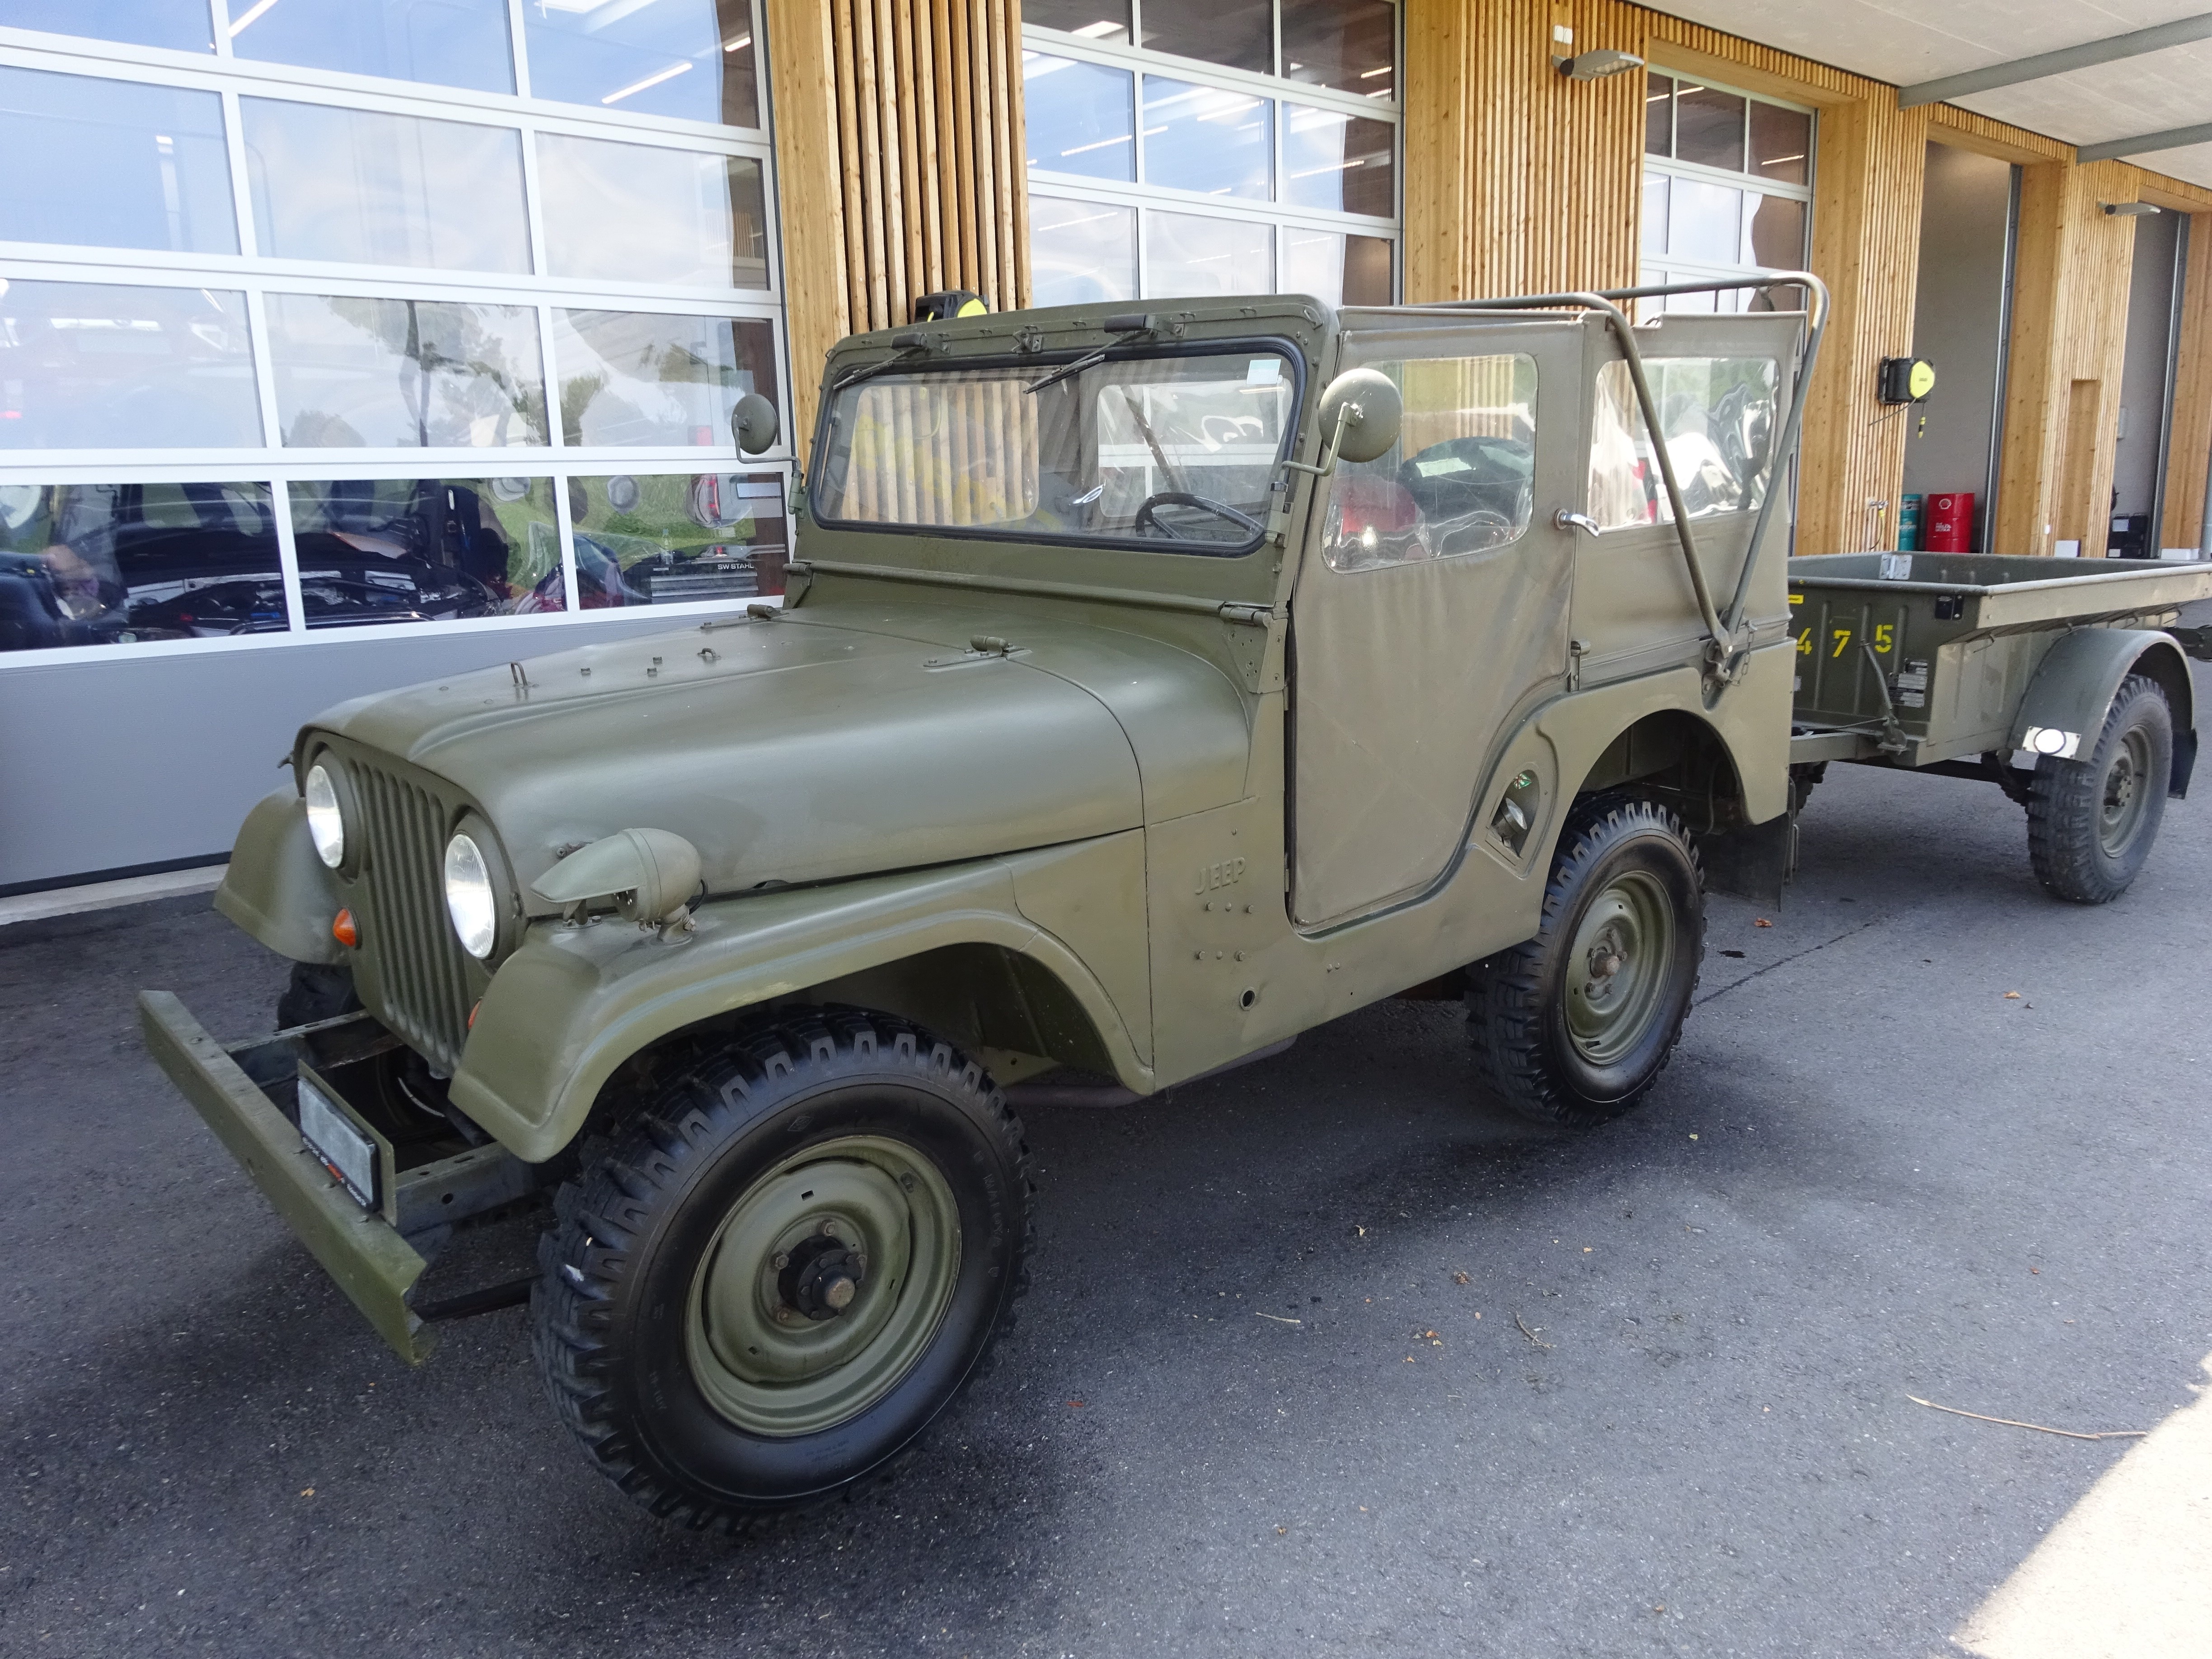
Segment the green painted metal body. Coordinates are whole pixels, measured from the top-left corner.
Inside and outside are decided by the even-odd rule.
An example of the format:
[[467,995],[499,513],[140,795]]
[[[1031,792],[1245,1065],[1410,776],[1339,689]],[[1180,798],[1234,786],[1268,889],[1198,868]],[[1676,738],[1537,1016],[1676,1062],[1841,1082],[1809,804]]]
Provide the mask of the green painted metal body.
[[[568,1146],[628,1062],[664,1039],[781,1002],[849,1002],[906,1015],[979,1053],[1003,1083],[1066,1066],[1109,1074],[1140,1095],[1196,1076],[1530,937],[1566,811],[1578,793],[1640,781],[1678,794],[1692,823],[1716,832],[1773,821],[1787,810],[1792,654],[1781,514],[1755,554],[1738,672],[1717,679],[1681,549],[1665,525],[1590,538],[1553,519],[1585,506],[1595,376],[1620,349],[1599,321],[1566,314],[1345,311],[1281,296],[1200,304],[1154,319],[1162,341],[1269,343],[1297,361],[1304,387],[1284,459],[1313,469],[1325,459],[1313,409],[1341,368],[1384,360],[1524,352],[1539,369],[1533,510],[1526,535],[1488,553],[1340,573],[1318,552],[1328,483],[1291,467],[1265,536],[1239,557],[825,526],[801,496],[787,605],[399,690],[335,708],[300,733],[294,775],[320,761],[348,771],[365,841],[335,873],[316,862],[292,792],[255,810],[218,900],[226,913],[287,955],[348,961],[371,1013],[450,1077],[453,1101],[517,1156],[538,1162]],[[565,851],[631,826],[672,830],[699,848],[705,885],[690,932],[568,919],[528,888]],[[962,319],[919,330],[932,362],[1029,358],[1043,368],[1121,343],[1098,307]],[[436,896],[438,849],[465,818],[512,878],[500,949],[487,964],[459,952]],[[1800,318],[1668,317],[1645,354],[1771,356],[1788,386]],[[1750,513],[1698,524],[1707,585],[1726,596],[1752,550]],[[825,383],[912,347],[878,335],[849,339],[830,356]],[[343,904],[362,928],[359,949],[336,953],[313,935]],[[209,1115],[204,1067],[173,1054],[164,1062]]]
[[2047,558],[1944,554],[1863,554],[1794,558],[1788,567],[1796,655],[1794,758],[1810,761],[1838,758],[1915,769],[2023,749],[2032,730],[2050,729],[2092,744],[2122,679],[2138,672],[2159,680],[2172,711],[2177,738],[2173,793],[2185,791],[2194,752],[2194,690],[2180,641],[2169,631],[2184,604],[2212,597],[2212,566],[2150,561],[2055,562]]

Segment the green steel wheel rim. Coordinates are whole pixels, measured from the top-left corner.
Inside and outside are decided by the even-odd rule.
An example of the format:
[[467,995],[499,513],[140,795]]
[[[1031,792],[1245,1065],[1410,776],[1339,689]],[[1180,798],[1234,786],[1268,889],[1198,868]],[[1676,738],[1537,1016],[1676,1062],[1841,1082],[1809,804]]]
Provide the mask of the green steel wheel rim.
[[1583,915],[1566,962],[1565,1018],[1569,1037],[1585,1061],[1601,1066],[1619,1063],[1642,1042],[1663,1005],[1676,953],[1677,926],[1672,903],[1662,883],[1648,871],[1627,871],[1613,878],[1596,895]]
[[711,1405],[738,1428],[781,1438],[823,1431],[859,1416],[892,1391],[930,1346],[952,1301],[961,1264],[958,1208],[950,1187],[933,1163],[915,1147],[885,1137],[857,1134],[817,1144],[760,1176],[732,1205],[701,1261],[687,1303],[686,1353],[694,1379]]
[[2152,758],[2150,735],[2140,726],[2126,730],[2103,781],[2099,824],[2100,843],[2106,857],[2118,859],[2127,852],[2142,820],[2149,799],[2148,783]]

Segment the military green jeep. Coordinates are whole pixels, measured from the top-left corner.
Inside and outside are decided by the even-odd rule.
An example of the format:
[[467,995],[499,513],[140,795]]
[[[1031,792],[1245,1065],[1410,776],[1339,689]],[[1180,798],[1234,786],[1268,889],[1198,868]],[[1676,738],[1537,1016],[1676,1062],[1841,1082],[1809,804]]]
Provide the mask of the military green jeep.
[[[603,1470],[660,1515],[720,1526],[840,1492],[906,1449],[977,1369],[1025,1281],[1033,1199],[1018,1109],[1131,1100],[1281,1049],[1301,1032],[1389,996],[1464,997],[1480,1068],[1498,1102],[1559,1124],[1607,1120],[1644,1097],[1675,1046],[1700,968],[1705,873],[1765,879],[1786,855],[1792,665],[1779,463],[1792,451],[1821,294],[1803,275],[1754,291],[1809,295],[1808,312],[1679,313],[1639,324],[1596,295],[1340,312],[1294,295],[982,316],[847,339],[830,358],[783,602],[343,704],[300,732],[289,786],[251,813],[216,905],[296,968],[275,1036],[220,1046],[166,993],[142,1000],[154,1052],[305,1242],[394,1348],[419,1361],[442,1320],[527,1299],[537,1360],[555,1406]],[[418,1278],[460,1224],[536,1203],[547,1217],[529,1278],[417,1304]],[[771,441],[772,413],[740,410],[741,447]]]

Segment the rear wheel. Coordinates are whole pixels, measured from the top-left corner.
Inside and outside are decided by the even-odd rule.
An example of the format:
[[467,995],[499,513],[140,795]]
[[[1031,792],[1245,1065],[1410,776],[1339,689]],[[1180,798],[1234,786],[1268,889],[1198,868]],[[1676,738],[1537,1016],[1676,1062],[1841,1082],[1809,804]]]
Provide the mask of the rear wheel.
[[581,1174],[556,1200],[556,1224],[540,1242],[540,1279],[533,1297],[534,1350],[554,1404],[602,1470],[653,1512],[693,1526],[729,1526],[835,1495],[886,1467],[908,1449],[975,1372],[1021,1288],[1030,1223],[1028,1158],[1018,1123],[979,1066],[903,1021],[825,1009],[744,1036],[667,1083],[608,1139],[586,1151]]
[[1471,969],[1468,1001],[1477,1061],[1490,1085],[1516,1113],[1556,1124],[1589,1125],[1617,1116],[1638,1103],[1670,1058],[1689,1006],[1703,955],[1704,911],[1702,873],[1689,833],[1671,811],[1650,800],[1614,798],[1590,802],[1571,817],[1553,860],[1537,937]]
[[2131,676],[2121,684],[2090,754],[2075,761],[2039,757],[2031,782],[2027,806],[2032,865],[2039,881],[2052,895],[2078,903],[2103,903],[2120,896],[2138,874],[2157,836],[2172,775],[2173,744],[2172,716],[2162,689],[2148,677]]

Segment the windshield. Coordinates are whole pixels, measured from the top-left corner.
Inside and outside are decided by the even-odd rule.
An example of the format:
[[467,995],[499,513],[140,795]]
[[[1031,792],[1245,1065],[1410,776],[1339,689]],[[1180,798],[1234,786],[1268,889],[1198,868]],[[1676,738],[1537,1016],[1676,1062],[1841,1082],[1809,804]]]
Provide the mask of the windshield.
[[1296,416],[1296,367],[1282,350],[1247,349],[1216,354],[878,374],[836,394],[832,404],[813,507],[822,523],[957,531],[1029,539],[1078,540],[1192,554],[1235,555],[1257,545],[1267,516],[1269,488]]

